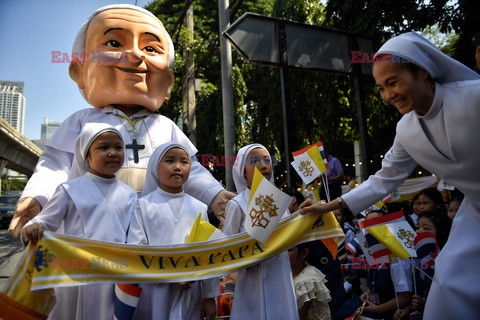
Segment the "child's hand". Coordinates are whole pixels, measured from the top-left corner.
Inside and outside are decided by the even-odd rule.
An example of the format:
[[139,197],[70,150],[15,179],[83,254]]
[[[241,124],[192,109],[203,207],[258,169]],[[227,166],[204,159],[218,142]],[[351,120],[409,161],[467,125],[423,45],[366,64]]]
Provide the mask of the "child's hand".
[[420,296],[416,295],[412,295],[412,302],[411,300],[412,309],[417,310],[422,310],[423,308],[424,301]]
[[366,312],[377,313],[381,313],[381,309],[380,311],[379,306],[367,300],[366,303],[364,310]]
[[202,303],[202,312],[201,319],[206,318],[207,320],[211,320],[215,319],[217,310],[216,301],[215,303],[215,298],[205,298]]
[[368,293],[371,291],[368,291],[364,293],[360,296],[360,300],[363,302],[369,301],[368,300]]
[[394,320],[398,320],[407,319],[405,318],[409,315],[408,314],[407,310],[403,309],[399,309],[401,310],[396,310],[395,314],[394,315]]
[[42,238],[44,232],[44,228],[43,224],[39,223],[34,223],[30,225],[25,227],[21,230],[22,238],[22,239],[26,245],[30,241],[33,243],[35,243]]

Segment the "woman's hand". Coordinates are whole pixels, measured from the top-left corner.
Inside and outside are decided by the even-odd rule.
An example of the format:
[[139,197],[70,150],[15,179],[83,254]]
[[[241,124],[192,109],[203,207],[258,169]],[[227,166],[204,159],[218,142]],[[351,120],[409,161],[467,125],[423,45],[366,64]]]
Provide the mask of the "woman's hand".
[[29,221],[33,218],[41,211],[41,207],[38,201],[33,198],[23,198],[17,203],[15,211],[8,230],[13,233],[13,237],[16,238],[22,231],[23,226]]
[[306,199],[299,207],[301,215],[302,214],[311,213],[324,214],[339,208],[340,204],[337,200],[331,201],[329,203],[325,203],[325,201],[321,201],[315,202],[310,199]]

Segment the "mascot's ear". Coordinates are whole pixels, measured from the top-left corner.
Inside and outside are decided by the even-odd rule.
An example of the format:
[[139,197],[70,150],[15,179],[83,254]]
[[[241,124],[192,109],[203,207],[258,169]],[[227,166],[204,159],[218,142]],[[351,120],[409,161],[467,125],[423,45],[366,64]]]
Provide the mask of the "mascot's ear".
[[174,74],[173,71],[169,71],[169,85],[167,89],[166,96],[165,94],[165,99],[168,100],[171,96],[171,92],[173,88],[175,80]]
[[76,82],[79,88],[80,89],[84,89],[84,85],[82,73],[82,66],[81,62],[77,59],[73,59],[70,64],[69,67],[69,74],[72,80]]

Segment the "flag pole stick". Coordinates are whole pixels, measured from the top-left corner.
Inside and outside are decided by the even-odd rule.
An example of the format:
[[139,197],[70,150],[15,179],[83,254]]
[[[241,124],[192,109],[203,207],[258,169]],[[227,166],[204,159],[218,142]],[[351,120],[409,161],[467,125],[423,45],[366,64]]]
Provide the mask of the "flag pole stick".
[[327,202],[330,202],[331,199],[330,198],[329,190],[328,181],[326,173],[322,173],[322,181],[324,186],[325,192],[327,198]]
[[417,294],[416,277],[415,274],[415,262],[413,258],[414,257],[409,258],[411,259],[412,266],[411,270],[413,278],[414,290],[416,296]]
[[390,262],[390,273],[392,281],[394,288],[395,298],[398,312],[400,309],[398,297],[398,294],[397,293],[395,281],[392,271],[392,265]]

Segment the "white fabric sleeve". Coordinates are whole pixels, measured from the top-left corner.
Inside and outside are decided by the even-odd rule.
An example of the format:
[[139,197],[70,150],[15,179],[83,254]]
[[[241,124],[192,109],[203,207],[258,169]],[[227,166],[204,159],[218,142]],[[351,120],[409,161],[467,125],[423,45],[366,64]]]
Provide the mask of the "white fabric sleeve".
[[52,198],[46,204],[43,208],[42,211],[25,225],[24,228],[34,223],[39,223],[43,224],[46,230],[54,232],[59,228],[64,218],[68,211],[69,207],[69,198],[67,193],[63,187],[59,186],[55,192]]
[[218,277],[214,277],[216,278],[207,279],[200,281],[201,285],[203,298],[212,298],[217,297],[221,295],[220,286],[220,280]]
[[236,201],[232,199],[227,204],[225,212],[226,212],[225,224],[223,230],[222,230],[224,234],[229,235],[237,234],[241,232],[243,227],[244,215],[243,211],[240,206]]
[[134,212],[131,219],[130,225],[128,231],[127,242],[128,244],[143,245],[148,245],[149,243],[145,230],[143,217],[140,206],[139,201],[137,201]]
[[390,267],[391,275],[395,290],[397,293],[406,292],[412,292],[412,281],[410,272],[411,268],[411,262],[410,258],[405,260],[402,260],[396,263],[391,264]]
[[354,214],[362,211],[380,200],[386,195],[391,193],[407,179],[415,168],[417,164],[406,151],[399,142],[395,139],[392,147],[386,154],[382,162],[382,168],[356,188],[341,196],[349,208]]
[[224,190],[223,186],[215,179],[209,171],[198,162],[195,156],[191,158],[191,168],[189,177],[187,181],[183,186],[186,193],[190,195],[209,206],[216,195],[220,192]]
[[70,170],[73,157],[73,154],[55,149],[48,146],[40,157],[35,169],[34,173],[28,182],[21,196],[21,198],[31,197],[38,201],[43,208],[53,195],[57,187],[62,183],[67,181]]

